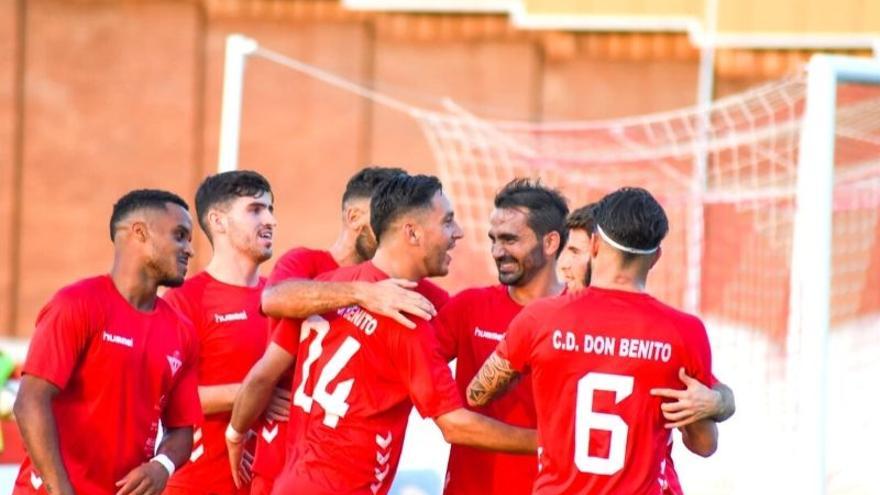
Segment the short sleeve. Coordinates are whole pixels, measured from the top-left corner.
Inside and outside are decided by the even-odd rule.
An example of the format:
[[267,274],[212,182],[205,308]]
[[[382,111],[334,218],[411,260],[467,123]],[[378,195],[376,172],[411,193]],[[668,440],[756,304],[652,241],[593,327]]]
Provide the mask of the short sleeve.
[[188,319],[194,326],[198,326],[198,323],[191,299],[193,298],[187,296],[182,287],[178,288],[170,289],[163,294],[162,299],[168,303],[172,308],[180,314]]
[[299,250],[294,250],[289,252],[280,258],[274,267],[267,281],[266,286],[269,287],[289,279],[310,279],[314,277],[313,270],[308,258],[305,253]]
[[516,371],[526,372],[530,365],[532,336],[538,330],[540,321],[532,307],[527,307],[512,320],[503,338],[499,343],[495,352],[502,358],[508,361]]
[[437,316],[432,320],[432,324],[435,330],[436,338],[441,356],[448,361],[457,357],[459,350],[460,327],[463,316],[464,305],[459,303],[459,296],[456,296],[438,312]]
[[201,422],[203,418],[200,400],[198,394],[198,368],[197,364],[198,348],[197,342],[194,338],[190,340],[187,358],[179,372],[177,378],[168,395],[168,401],[162,415],[163,424],[172,427],[182,427],[195,425]]
[[415,290],[429,300],[436,310],[441,310],[450,300],[449,292],[427,279],[422,279],[418,284]]
[[420,321],[415,330],[409,330],[401,327],[394,330],[395,345],[391,345],[392,355],[403,382],[407,385],[412,402],[422,417],[434,418],[464,406],[447,363],[441,358],[436,339],[428,324]]
[[39,313],[23,369],[23,373],[45,379],[61,389],[65,388],[81,356],[87,349],[94,329],[98,326],[95,322],[96,314],[86,309],[86,303],[81,296],[63,291],[57,294]]
[[682,332],[686,352],[684,362],[685,369],[688,374],[708,386],[713,386],[717,381],[712,373],[712,361],[711,350],[706,330],[702,322],[695,317],[691,317],[687,325],[687,330]]
[[172,307],[182,319],[190,324],[198,332],[203,326],[193,304],[194,297],[187,295],[183,287],[178,287],[167,291],[162,295],[162,299]]
[[270,342],[276,344],[293,356],[297,355],[299,345],[302,322],[302,319],[286,319],[270,319],[271,331]]

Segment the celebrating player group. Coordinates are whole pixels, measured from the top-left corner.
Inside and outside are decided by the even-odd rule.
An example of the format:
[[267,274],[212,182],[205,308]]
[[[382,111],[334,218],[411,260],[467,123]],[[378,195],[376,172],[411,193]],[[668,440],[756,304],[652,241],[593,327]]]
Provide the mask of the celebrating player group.
[[571,212],[562,194],[534,180],[516,178],[497,192],[486,228],[499,283],[466,289],[453,296],[428,279],[447,275],[455,245],[464,236],[439,179],[394,168],[368,167],[351,176],[342,195],[339,234],[327,249],[293,247],[278,259],[268,280],[259,275],[260,266],[272,257],[276,224],[272,186],[254,171],[225,172],[205,178],[195,195],[195,219],[211,243],[212,255],[204,270],[186,279],[194,223],[186,200],[168,191],[132,190],[114,204],[108,227],[115,252],[109,273],[81,280],[59,290],[39,313],[14,410],[27,450],[12,493],[67,495],[387,494],[392,487],[412,407],[435,423],[451,447],[444,487],[445,495],[528,494],[683,494],[671,457],[673,429],[679,429],[685,447],[700,457],[713,454],[718,442],[717,425],[735,410],[732,391],[713,376],[709,341],[701,320],[655,300],[645,289],[648,275],[660,258],[669,223],[661,205],[645,189],[624,187]]

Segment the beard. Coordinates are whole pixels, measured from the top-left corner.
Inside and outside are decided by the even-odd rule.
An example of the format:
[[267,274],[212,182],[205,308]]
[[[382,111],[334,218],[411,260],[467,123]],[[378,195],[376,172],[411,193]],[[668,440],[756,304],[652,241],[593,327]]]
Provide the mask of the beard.
[[377,249],[377,243],[368,231],[366,229],[361,232],[355,240],[355,250],[360,259],[364,261],[372,259]]
[[185,275],[178,276],[167,276],[159,279],[158,285],[167,287],[172,288],[180,287],[184,283],[185,279]]
[[[498,270],[498,278],[500,283],[504,285],[517,287],[524,285],[530,281],[538,271],[547,264],[547,260],[543,253],[541,244],[538,244],[520,260],[512,256],[506,256],[495,259]],[[501,264],[513,262],[517,267],[515,271],[509,272],[501,272]]]
[[587,263],[587,264],[583,282],[584,283],[584,287],[588,287],[590,286],[591,278],[591,261]]
[[187,270],[185,269],[181,272],[177,270],[177,262],[168,263],[169,266],[164,266],[165,264],[161,263],[156,260],[152,260],[147,263],[148,270],[156,275],[156,285],[173,288],[181,286],[184,283]]

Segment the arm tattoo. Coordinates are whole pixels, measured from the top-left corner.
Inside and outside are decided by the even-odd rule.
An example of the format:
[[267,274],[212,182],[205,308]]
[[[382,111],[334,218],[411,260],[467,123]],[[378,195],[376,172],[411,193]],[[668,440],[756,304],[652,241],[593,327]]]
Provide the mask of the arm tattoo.
[[510,362],[502,358],[493,352],[470,383],[467,392],[468,402],[473,406],[481,406],[486,404],[494,397],[505,390],[512,380],[517,377],[519,373],[511,367]]

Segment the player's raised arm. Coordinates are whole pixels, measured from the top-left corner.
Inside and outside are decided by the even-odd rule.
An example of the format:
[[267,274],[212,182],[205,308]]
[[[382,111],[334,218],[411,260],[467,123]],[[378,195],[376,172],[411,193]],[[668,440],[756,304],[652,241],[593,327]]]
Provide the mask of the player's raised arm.
[[399,279],[390,279],[375,283],[355,281],[351,282],[327,282],[307,280],[289,280],[267,288],[262,295],[262,309],[267,315],[277,318],[305,318],[314,314],[320,314],[340,308],[358,304],[367,310],[389,317],[410,328],[415,326],[406,314],[429,320],[437,313],[434,306],[422,295],[412,290],[417,284],[411,281]]
[[19,418],[18,425],[29,454],[41,476],[47,491],[63,495],[73,494],[74,491],[62,462],[55,419],[52,407],[52,399],[61,391],[49,381],[30,375],[25,375],[22,379],[21,384],[14,407],[14,415]]
[[512,381],[520,374],[511,365],[509,361],[499,356],[497,352],[493,352],[485,362],[468,386],[466,393],[468,404],[473,407],[477,407],[485,405],[497,396],[504,392]]

